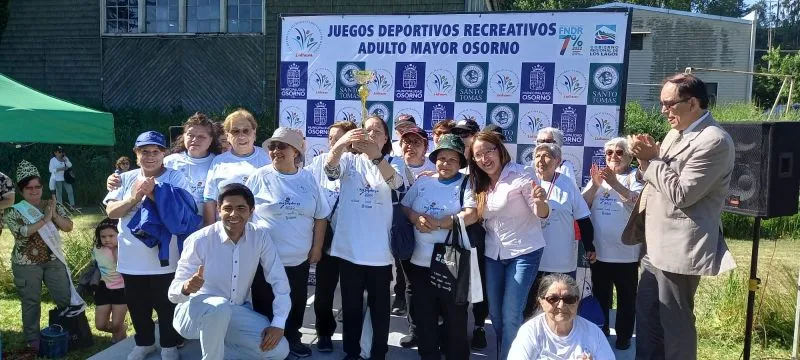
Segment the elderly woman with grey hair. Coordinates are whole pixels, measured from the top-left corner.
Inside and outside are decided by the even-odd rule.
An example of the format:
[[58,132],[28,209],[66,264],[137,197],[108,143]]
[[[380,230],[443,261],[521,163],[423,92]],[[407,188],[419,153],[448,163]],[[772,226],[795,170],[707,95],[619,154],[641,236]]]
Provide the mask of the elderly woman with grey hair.
[[577,315],[580,296],[578,285],[573,278],[563,274],[552,274],[543,277],[536,298],[543,312],[534,317],[522,325],[511,347],[508,359],[542,359],[546,358],[596,360],[614,359],[615,355],[601,330],[593,323]]
[[608,336],[608,312],[612,303],[613,287],[616,287],[618,308],[616,318],[616,330],[617,334],[616,347],[623,350],[629,348],[634,327],[638,272],[638,263],[641,253],[641,245],[627,245],[622,243],[621,236],[634,205],[644,185],[636,180],[637,170],[630,167],[632,158],[625,138],[619,137],[609,140],[604,146],[606,167],[602,168],[594,164],[590,170],[591,180],[583,190],[583,197],[591,209],[591,220],[594,225],[597,261],[591,265],[592,273],[593,293],[598,299],[606,319],[603,330]]
[[[545,143],[535,146],[533,163],[539,184],[546,192],[546,197],[551,210],[550,215],[543,225],[543,233],[546,244],[539,267],[539,278],[550,273],[561,273],[569,275],[574,278],[577,270],[578,246],[575,235],[575,225],[576,221],[582,235],[581,240],[586,251],[585,256],[590,262],[594,261],[593,229],[589,209],[574,181],[565,176],[556,170],[562,162],[561,148],[555,144]],[[524,313],[526,317],[531,315],[536,305],[534,297],[536,289],[535,284],[529,293],[526,309]]]
[[[543,128],[538,131],[536,140],[537,144],[548,143],[557,145],[560,149],[564,144],[564,133],[559,129],[552,127],[546,127],[548,128]],[[568,160],[562,160],[556,170],[556,171],[573,180],[577,184],[575,165]]]

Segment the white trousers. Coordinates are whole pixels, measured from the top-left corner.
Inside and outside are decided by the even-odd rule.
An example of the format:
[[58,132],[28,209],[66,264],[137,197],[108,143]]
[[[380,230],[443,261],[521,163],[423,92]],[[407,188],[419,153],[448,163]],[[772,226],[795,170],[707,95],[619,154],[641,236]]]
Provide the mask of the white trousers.
[[240,359],[256,359],[283,360],[289,355],[289,345],[286,339],[282,338],[277,346],[271,350],[265,352],[260,350],[261,336],[262,331],[270,325],[269,320],[264,316],[253,311],[249,304],[241,305],[230,304],[226,298],[207,295],[193,296],[189,301],[177,305],[173,321],[173,326],[180,335],[188,339],[200,339],[203,360]]

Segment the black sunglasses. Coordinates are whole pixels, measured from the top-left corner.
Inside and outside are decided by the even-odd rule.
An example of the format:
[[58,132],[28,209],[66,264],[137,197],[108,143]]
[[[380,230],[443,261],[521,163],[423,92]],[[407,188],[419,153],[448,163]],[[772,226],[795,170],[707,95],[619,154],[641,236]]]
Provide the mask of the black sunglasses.
[[610,156],[614,154],[615,154],[620,157],[624,155],[624,151],[622,150],[606,150],[605,152],[606,156]]
[[272,141],[268,146],[268,150],[273,151],[277,149],[278,150],[283,150],[287,149],[289,145],[285,143]]
[[546,301],[552,305],[556,305],[559,301],[563,301],[564,303],[568,305],[572,305],[578,302],[578,296],[573,295],[569,295],[561,297],[559,296],[553,295],[551,295],[544,297],[545,302]]

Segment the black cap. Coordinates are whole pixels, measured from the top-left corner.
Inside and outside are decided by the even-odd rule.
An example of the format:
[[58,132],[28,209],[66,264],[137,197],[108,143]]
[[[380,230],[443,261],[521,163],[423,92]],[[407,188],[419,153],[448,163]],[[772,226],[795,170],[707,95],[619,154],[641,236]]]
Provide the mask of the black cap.
[[480,129],[480,127],[476,121],[471,118],[463,119],[458,121],[452,131],[452,133],[457,134],[466,132],[471,133],[477,133]]
[[500,138],[504,141],[505,141],[505,137],[503,133],[501,128],[497,125],[493,124],[489,124],[481,131],[486,132],[493,132],[500,136]]

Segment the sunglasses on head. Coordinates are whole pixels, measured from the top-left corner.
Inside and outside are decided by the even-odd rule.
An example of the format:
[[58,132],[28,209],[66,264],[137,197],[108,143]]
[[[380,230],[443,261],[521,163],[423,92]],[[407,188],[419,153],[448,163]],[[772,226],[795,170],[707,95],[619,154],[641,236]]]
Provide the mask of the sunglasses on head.
[[278,150],[283,150],[287,149],[289,145],[285,143],[277,142],[273,141],[267,146],[268,150],[273,151],[277,149]]
[[578,302],[578,296],[572,295],[563,296],[563,297],[555,295],[549,295],[544,297],[544,300],[551,304],[552,305],[556,305],[559,301],[563,301],[564,303],[568,305],[572,305]]
[[624,155],[624,151],[622,150],[606,150],[605,152],[606,156],[610,156],[614,154],[615,154],[620,157]]
[[553,139],[538,139],[535,141],[539,144],[546,143],[555,143],[557,142]]

